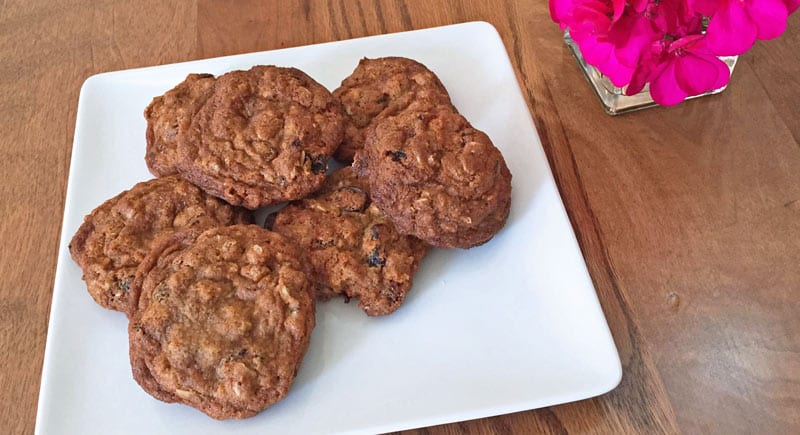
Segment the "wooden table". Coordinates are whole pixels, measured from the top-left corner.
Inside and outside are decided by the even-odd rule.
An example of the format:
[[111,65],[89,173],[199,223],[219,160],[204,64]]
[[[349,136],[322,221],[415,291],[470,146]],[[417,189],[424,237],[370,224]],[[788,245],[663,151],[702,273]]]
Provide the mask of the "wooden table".
[[557,26],[550,22],[546,1],[311,1],[87,1],[6,0],[0,3],[0,174],[0,246],[2,250],[0,293],[0,429],[9,434],[32,433],[35,415],[79,88],[85,78],[99,72],[323,42],[477,20],[489,21],[498,29],[512,59],[621,354],[625,374],[618,388],[603,397],[544,409],[408,432],[413,433],[677,433],[800,433],[800,13],[791,17],[787,32],[778,40],[762,42],[739,60],[729,90],[717,96],[614,118],[605,115],[564,45]]

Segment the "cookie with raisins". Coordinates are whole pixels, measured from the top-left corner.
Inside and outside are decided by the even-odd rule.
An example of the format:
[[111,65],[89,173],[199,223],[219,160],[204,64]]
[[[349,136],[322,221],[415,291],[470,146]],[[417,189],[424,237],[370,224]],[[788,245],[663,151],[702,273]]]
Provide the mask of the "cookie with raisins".
[[182,232],[160,241],[142,263],[132,289],[132,313],[129,324],[129,353],[134,378],[146,392],[159,400],[189,405],[216,419],[244,418],[252,416],[283,398],[291,387],[308,346],[315,319],[313,286],[296,247],[284,237],[255,225],[237,225],[210,229],[203,232]]
[[312,275],[317,283],[318,293],[322,298],[340,295],[346,299],[357,298],[362,309],[370,316],[390,314],[399,308],[413,284],[413,278],[427,249],[427,244],[414,237],[401,235],[381,211],[371,201],[367,184],[355,175],[350,167],[345,167],[330,175],[323,187],[311,197],[291,203],[276,214],[271,225],[272,229],[294,240],[305,252],[312,269]]
[[146,148],[145,161],[150,172],[157,177],[171,175],[176,173],[178,137],[186,132],[194,115],[205,102],[213,90],[215,79],[212,74],[189,74],[184,81],[163,95],[155,97],[145,110],[144,115],[147,122],[146,135]]
[[511,192],[511,174],[502,155],[485,133],[476,129],[451,106],[426,100],[417,100],[404,109],[383,115],[381,121],[370,125],[365,147],[357,153],[353,168],[359,176],[366,178],[374,201],[401,233],[415,236],[434,246],[444,248],[468,248],[488,242],[504,225],[510,212]]
[[438,77],[424,65],[414,60],[400,57],[385,57],[373,59],[363,58],[350,76],[344,79],[339,87],[332,94],[341,102],[349,121],[346,126],[344,140],[335,153],[337,160],[348,163],[352,162],[356,152],[364,146],[366,128],[384,112],[406,106],[416,99],[424,99],[450,104],[450,97]]
[[212,93],[194,116],[186,133],[178,137],[178,151],[177,168],[181,176],[202,188],[207,192],[232,204],[254,209],[283,201],[299,199],[316,190],[324,181],[328,158],[341,143],[344,126],[344,115],[340,105],[324,87],[298,69],[272,66],[256,66],[246,71],[232,71],[217,78]]
[[70,255],[83,271],[83,278],[90,294],[98,304],[108,309],[127,312],[130,286],[138,266],[158,238],[178,231],[196,228],[200,229],[252,222],[251,213],[246,210],[231,206],[218,198],[212,197],[193,185],[175,176],[169,176],[140,183],[101,204],[86,217],[69,244]]

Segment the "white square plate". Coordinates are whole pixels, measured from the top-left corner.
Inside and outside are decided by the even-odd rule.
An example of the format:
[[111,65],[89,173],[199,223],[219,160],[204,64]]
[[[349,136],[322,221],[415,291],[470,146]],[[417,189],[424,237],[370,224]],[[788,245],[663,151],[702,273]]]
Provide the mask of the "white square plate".
[[[622,373],[619,358],[511,64],[497,31],[488,23],[476,22],[431,29],[102,74],[88,78],[81,89],[36,425],[38,434],[266,434],[376,433],[438,424],[537,408],[587,398],[607,392],[618,384]],[[419,60],[439,75],[457,108],[478,128],[484,130],[504,154],[514,178],[511,214],[505,228],[488,244],[469,250],[433,250],[423,261],[412,291],[398,312],[383,318],[367,318],[356,305],[334,300],[318,305],[317,326],[295,384],[285,399],[252,418],[239,421],[216,421],[187,406],[161,403],[147,395],[133,380],[129,366],[125,315],[99,308],[86,292],[79,267],[70,260],[67,245],[86,213],[117,193],[151,177],[144,164],[145,122],[141,112],[153,97],[167,91],[191,72],[221,73],[258,64],[297,66],[332,90],[364,57],[403,56]]]

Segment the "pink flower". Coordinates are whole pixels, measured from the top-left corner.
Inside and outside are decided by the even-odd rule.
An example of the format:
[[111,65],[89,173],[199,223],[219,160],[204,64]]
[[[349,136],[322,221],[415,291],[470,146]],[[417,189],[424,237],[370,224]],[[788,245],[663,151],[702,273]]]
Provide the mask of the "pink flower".
[[[594,66],[617,86],[627,86],[626,93],[630,96],[641,91],[649,82],[651,97],[661,105],[677,104],[690,95],[697,95],[724,86],[730,78],[729,68],[717,56],[741,54],[751,47],[756,39],[770,39],[781,35],[786,28],[787,16],[800,8],[800,0],[549,0],[551,17],[564,30],[568,30],[587,63]],[[704,30],[704,22],[709,24]]]
[[721,0],[687,0],[687,4],[692,10],[696,11],[701,14],[709,17],[715,14],[721,3]]
[[720,0],[716,2],[705,0],[700,4],[694,5],[701,8],[704,14],[713,12],[707,31],[708,45],[714,53],[721,56],[742,54],[748,50],[754,43],[756,39],[770,39],[780,36],[786,28],[788,14],[791,7],[796,8],[797,0]]
[[618,57],[614,45],[610,43],[591,36],[586,36],[580,35],[574,39],[578,45],[587,63],[594,66],[611,80],[614,85],[620,87],[625,86],[631,79],[635,65],[629,66],[622,63]]
[[608,35],[608,41],[614,46],[616,58],[625,66],[631,68],[635,68],[644,49],[653,42],[657,40],[662,36],[654,26],[653,22],[649,17],[650,11],[646,9],[639,11],[632,9],[623,14],[620,18],[610,29]]
[[[587,63],[594,66],[611,80],[617,86],[622,87],[630,81],[643,48],[659,37],[649,20],[645,18],[643,13],[626,6],[624,0],[562,0],[550,2],[552,18],[563,26],[569,28],[571,36],[580,49]],[[637,5],[647,5],[649,0],[637,0]]]
[[[687,2],[692,9],[706,16],[711,16],[715,14],[723,1],[721,0],[687,0]],[[789,15],[796,11],[800,5],[800,0],[783,0]]]
[[675,41],[662,40],[651,45],[645,52],[639,67],[635,72],[626,91],[626,95],[633,95],[641,91],[646,83],[650,81],[650,93],[656,103],[667,106],[680,103],[689,96],[701,94],[723,86],[729,81],[730,71],[726,64],[713,55],[707,46],[703,35],[689,35]]
[[[561,25],[562,30],[568,27],[573,27],[588,19],[594,21],[607,19],[611,22],[616,22],[622,14],[625,8],[625,0],[550,0],[549,4],[551,19],[555,22]],[[594,14],[600,12],[607,17],[596,17],[586,16],[585,13]],[[581,10],[585,15],[581,16]],[[574,13],[578,10],[577,14]]]
[[571,0],[549,0],[549,6],[551,18],[554,22],[559,24],[562,30],[568,27],[569,18],[571,15],[572,10],[574,6]]
[[659,2],[658,15],[654,22],[662,33],[664,35],[669,35],[672,39],[677,39],[687,35],[700,34],[702,30],[703,16],[696,10],[685,0],[662,0]]
[[619,21],[625,10],[624,0],[564,0],[550,2],[552,18],[563,26],[569,28],[570,34],[588,63],[596,67],[612,81],[616,86],[623,86],[630,81],[635,65],[632,61],[627,65],[623,64],[618,57],[614,45],[608,41],[608,35],[612,26]]

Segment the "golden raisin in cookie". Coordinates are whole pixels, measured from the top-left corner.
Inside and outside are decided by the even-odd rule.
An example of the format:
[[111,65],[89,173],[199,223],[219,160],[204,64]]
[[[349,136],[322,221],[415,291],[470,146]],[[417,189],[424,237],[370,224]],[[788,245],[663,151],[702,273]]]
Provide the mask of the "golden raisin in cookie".
[[427,250],[427,245],[416,237],[399,235],[393,225],[371,201],[366,183],[358,179],[350,167],[345,167],[329,176],[322,188],[311,197],[290,204],[278,212],[272,224],[272,229],[292,239],[305,251],[321,296],[326,297],[341,295],[347,299],[358,298],[360,307],[370,316],[390,314],[400,306],[411,287],[413,276]]
[[159,243],[143,261],[132,289],[133,307],[129,325],[130,358],[134,378],[144,390],[159,400],[187,404],[217,419],[250,417],[283,398],[290,389],[308,345],[315,320],[313,286],[296,247],[282,236],[254,225],[238,225],[197,232],[177,233]]
[[365,128],[385,110],[406,106],[416,99],[422,98],[446,104],[450,103],[449,95],[437,76],[422,64],[414,60],[400,57],[386,57],[374,59],[363,58],[351,75],[344,79],[341,86],[332,93],[341,102],[350,122],[346,125],[344,141],[335,154],[336,159],[347,163],[352,162],[356,151],[363,148],[365,140]]
[[127,312],[129,291],[136,269],[157,238],[181,230],[196,228],[204,229],[212,227],[253,222],[249,211],[233,207],[219,199],[206,194],[198,188],[175,176],[169,176],[140,183],[100,205],[87,216],[68,246],[73,259],[83,269],[83,277],[89,292],[96,302],[105,308]]
[[366,145],[356,156],[354,168],[357,173],[368,180],[374,202],[392,221],[401,233],[415,236],[434,246],[445,248],[467,248],[485,243],[504,226],[510,209],[511,175],[501,154],[485,133],[474,128],[449,105],[441,105],[422,100],[413,103],[407,108],[387,116],[370,127]]
[[178,169],[182,176],[211,194],[219,197],[234,205],[240,205],[253,209],[283,201],[298,199],[317,189],[324,181],[328,158],[343,139],[344,115],[339,104],[325,88],[300,70],[270,66],[257,66],[247,71],[234,71],[220,76],[215,83],[213,93],[194,117],[187,134],[179,136]]
[[178,173],[176,169],[178,135],[184,134],[197,110],[201,107],[213,90],[215,79],[211,74],[189,74],[184,81],[161,96],[155,97],[145,110],[144,115],[147,121],[146,138],[147,144],[145,158],[146,163],[151,173],[157,177]]

